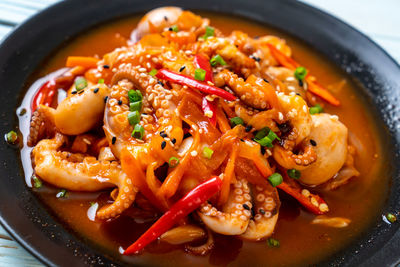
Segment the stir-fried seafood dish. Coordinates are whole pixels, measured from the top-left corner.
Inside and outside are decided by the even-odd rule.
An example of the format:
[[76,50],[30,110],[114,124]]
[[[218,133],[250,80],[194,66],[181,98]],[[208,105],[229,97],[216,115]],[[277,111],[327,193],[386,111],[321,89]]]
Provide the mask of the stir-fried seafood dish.
[[202,256],[213,252],[216,237],[227,236],[244,243],[263,243],[266,249],[285,245],[274,234],[280,226],[280,210],[286,201],[308,216],[310,226],[340,230],[352,224],[352,218],[341,216],[334,198],[324,199],[324,194],[332,196],[359,178],[358,158],[360,144],[336,112],[341,110],[345,98],[319,80],[303,61],[297,59],[285,39],[272,35],[256,36],[237,30],[226,32],[211,24],[209,19],[175,7],[165,7],[150,11],[142,18],[130,37],[117,48],[102,55],[94,53],[90,56],[67,55],[64,70],[42,82],[31,99],[31,115],[27,145],[32,148],[33,184],[58,188],[57,198],[62,199],[75,192],[102,192],[103,200],[90,202],[90,220],[101,223],[110,223],[127,214],[137,220],[144,212],[156,214],[131,242],[114,246],[113,251],[139,258],[151,246],[169,244],[187,253]]

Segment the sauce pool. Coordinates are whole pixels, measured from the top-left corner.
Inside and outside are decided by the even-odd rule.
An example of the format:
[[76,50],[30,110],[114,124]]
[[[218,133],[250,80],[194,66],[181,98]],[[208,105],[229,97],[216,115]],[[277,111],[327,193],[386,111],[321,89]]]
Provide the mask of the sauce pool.
[[[241,30],[252,36],[260,36],[270,34],[284,38],[292,49],[294,58],[309,69],[321,84],[335,89],[335,95],[341,100],[342,106],[337,108],[326,105],[325,112],[338,115],[340,120],[348,127],[353,144],[358,150],[355,158],[356,166],[361,175],[335,191],[324,191],[318,188],[312,189],[320,194],[327,202],[330,208],[329,217],[345,217],[352,221],[346,228],[331,228],[326,226],[311,224],[315,216],[306,211],[291,197],[279,190],[282,204],[278,222],[272,237],[280,241],[280,248],[269,247],[266,241],[256,242],[248,242],[232,237],[216,235],[216,246],[210,255],[203,257],[188,255],[179,247],[162,244],[152,244],[142,255],[130,257],[121,256],[118,251],[120,247],[125,248],[138,238],[156,220],[156,214],[150,211],[145,212],[133,207],[115,220],[103,222],[90,220],[87,214],[92,202],[96,202],[101,206],[108,201],[109,192],[86,193],[68,192],[68,198],[55,198],[59,189],[45,185],[39,189],[32,188],[49,209],[52,214],[83,239],[112,257],[121,258],[125,261],[139,261],[150,265],[177,266],[197,265],[202,266],[211,265],[215,266],[224,265],[241,266],[245,265],[292,266],[316,264],[343,249],[363,233],[378,217],[388,189],[389,178],[381,175],[384,161],[380,135],[374,123],[372,115],[357,93],[359,89],[345,74],[303,43],[286,34],[264,26],[236,18],[207,13],[202,15],[211,19],[211,24],[227,35],[234,30]],[[124,38],[128,39],[139,19],[134,17],[111,22],[93,29],[77,37],[47,59],[33,77],[35,80],[65,66],[67,56],[101,56],[124,44]],[[34,92],[44,81],[40,80],[30,87],[20,107],[29,111],[20,118],[20,128],[26,144],[30,115],[30,100]],[[30,148],[25,147],[20,151],[27,183],[30,187],[32,170],[30,158]]]

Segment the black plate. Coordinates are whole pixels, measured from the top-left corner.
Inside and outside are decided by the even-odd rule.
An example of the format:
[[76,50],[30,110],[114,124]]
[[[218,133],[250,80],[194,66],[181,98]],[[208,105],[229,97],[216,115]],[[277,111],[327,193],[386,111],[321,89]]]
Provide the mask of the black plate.
[[[214,1],[216,0],[184,1],[176,0],[165,2],[158,0],[139,0],[135,1],[117,0],[101,0],[91,1],[72,0],[61,2],[41,12],[17,28],[0,46],[0,78],[1,92],[0,97],[1,131],[5,133],[17,125],[15,109],[19,103],[19,95],[22,91],[28,78],[44,58],[66,41],[77,34],[100,23],[125,16],[145,12],[158,6],[173,5],[191,9],[214,11],[237,15],[276,27],[295,35],[321,52],[362,84],[363,92],[375,114],[385,139],[384,152],[391,161],[386,163],[385,174],[392,176],[391,188],[384,211],[400,210],[400,199],[396,192],[400,192],[400,162],[399,158],[400,130],[400,111],[398,105],[400,98],[400,68],[390,56],[367,37],[335,18],[316,9],[298,2],[275,0],[271,1],[259,0],[248,1],[230,0]],[[0,222],[14,238],[39,259],[49,265],[73,266],[107,264],[124,264],[118,259],[113,259],[87,245],[68,232],[64,227],[52,218],[30,190],[26,187],[17,151],[1,141],[0,148],[1,181],[0,192]],[[329,259],[320,265],[339,265],[352,266],[356,265],[379,266],[393,265],[399,262],[400,235],[399,224],[387,225],[377,218],[375,226],[370,231],[348,248]],[[138,259],[137,264],[147,265]]]

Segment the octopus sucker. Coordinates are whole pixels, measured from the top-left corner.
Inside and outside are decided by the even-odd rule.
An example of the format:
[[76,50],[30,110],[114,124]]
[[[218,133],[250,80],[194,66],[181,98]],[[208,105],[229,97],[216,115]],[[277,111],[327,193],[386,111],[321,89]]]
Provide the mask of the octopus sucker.
[[251,203],[247,203],[249,201],[245,199],[243,189],[248,188],[248,183],[246,180],[242,179],[232,186],[237,189],[234,189],[232,194],[230,194],[227,203],[223,206],[221,211],[219,211],[209,203],[205,203],[198,212],[199,215],[204,224],[213,231],[221,234],[228,235],[239,235],[246,231],[250,218],[251,214],[244,212],[243,204],[251,205]]

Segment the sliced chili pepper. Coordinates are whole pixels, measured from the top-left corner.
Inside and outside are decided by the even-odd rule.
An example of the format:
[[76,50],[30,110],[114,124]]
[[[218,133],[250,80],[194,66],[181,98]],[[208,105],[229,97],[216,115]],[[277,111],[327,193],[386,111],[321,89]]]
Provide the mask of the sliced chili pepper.
[[193,88],[203,92],[207,94],[213,94],[230,101],[232,101],[236,99],[236,97],[230,93],[220,88],[206,84],[207,83],[201,82],[196,80],[191,77],[174,72],[164,69],[160,69],[156,75],[157,78],[164,80],[166,80]]
[[[311,212],[315,214],[320,215],[325,213],[329,211],[328,207],[326,203],[319,195],[313,194],[308,191],[306,195],[302,193],[303,189],[297,182],[292,179],[288,177],[286,171],[280,171],[281,174],[284,180],[281,184],[277,186],[277,187],[293,197],[302,205],[306,208]],[[325,207],[321,209],[321,204],[326,205]]]
[[136,241],[125,250],[124,255],[127,255],[139,252],[141,250],[147,245],[156,239],[171,228],[182,219],[197,208],[221,189],[222,182],[220,178],[216,176],[200,184],[190,191],[182,198],[178,201],[161,217]]
[[[329,91],[324,88],[319,84],[312,80],[310,74],[309,76],[309,72],[306,77],[306,80],[309,86],[308,85],[308,90],[312,93],[316,95],[329,103],[335,106],[339,106],[340,105],[340,101],[333,96]],[[283,66],[292,70],[295,70],[296,68],[301,66],[300,64],[291,58],[287,56],[277,49],[274,45],[270,44],[267,44],[274,58]]]
[[42,85],[35,95],[31,104],[31,108],[34,112],[38,106],[42,104],[43,105],[50,106],[52,102],[57,88],[56,85],[57,85],[54,79],[51,79]]
[[[206,71],[205,79],[204,82],[213,82],[212,68],[209,61],[205,55],[199,54],[195,56],[194,61],[196,67],[200,68]],[[209,119],[212,125],[216,127],[216,107],[215,103],[212,103],[215,101],[210,101],[203,97],[202,105],[202,109],[205,115],[209,114],[207,113],[212,113],[212,115]]]
[[[216,103],[215,105],[214,101],[209,101],[205,98],[207,97],[203,97],[202,104],[202,109],[204,114],[209,118],[210,122],[213,126],[216,126]],[[211,114],[211,117],[208,116],[208,114]]]

